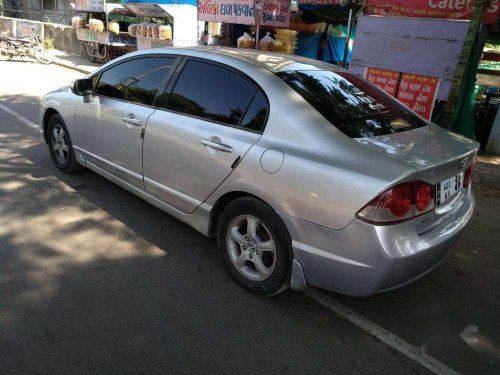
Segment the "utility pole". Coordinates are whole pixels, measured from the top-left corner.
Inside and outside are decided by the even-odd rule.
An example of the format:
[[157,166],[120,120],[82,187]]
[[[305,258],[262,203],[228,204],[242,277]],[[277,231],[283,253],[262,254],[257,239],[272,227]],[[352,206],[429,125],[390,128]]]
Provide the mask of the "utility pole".
[[489,4],[489,0],[476,0],[473,14],[458,63],[450,92],[446,105],[444,115],[439,124],[447,129],[451,129],[453,117],[453,115],[467,67],[469,60],[471,50],[477,39],[478,32],[485,12]]

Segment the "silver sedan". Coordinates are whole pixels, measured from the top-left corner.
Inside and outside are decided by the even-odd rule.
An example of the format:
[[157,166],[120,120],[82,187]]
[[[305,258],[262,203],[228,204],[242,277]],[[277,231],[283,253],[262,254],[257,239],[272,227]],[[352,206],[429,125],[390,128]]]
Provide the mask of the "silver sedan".
[[205,234],[216,236],[221,258],[233,278],[243,286],[261,295],[273,295],[289,287],[299,289],[312,285],[354,296],[364,296],[402,286],[428,273],[449,254],[453,242],[473,214],[474,200],[470,183],[477,143],[428,123],[397,101],[369,83],[331,65],[308,59],[256,51],[194,48],[190,49],[159,49],[132,53],[108,63],[86,77],[45,96],[41,102],[40,131],[57,168],[68,173],[89,168]]

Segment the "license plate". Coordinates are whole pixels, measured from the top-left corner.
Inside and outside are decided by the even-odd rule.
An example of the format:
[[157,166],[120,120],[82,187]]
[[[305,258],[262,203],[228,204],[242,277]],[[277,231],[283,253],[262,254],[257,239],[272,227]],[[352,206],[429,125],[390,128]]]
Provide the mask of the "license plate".
[[447,201],[459,191],[460,191],[463,185],[463,180],[464,174],[463,172],[459,174],[446,180],[440,182],[437,186],[437,190],[436,195],[437,204],[440,205]]

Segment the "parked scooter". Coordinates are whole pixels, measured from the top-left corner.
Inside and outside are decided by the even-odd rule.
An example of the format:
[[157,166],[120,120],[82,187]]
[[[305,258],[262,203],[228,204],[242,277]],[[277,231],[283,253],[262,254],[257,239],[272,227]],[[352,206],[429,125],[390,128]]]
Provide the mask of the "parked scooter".
[[15,56],[23,57],[26,56],[35,58],[39,62],[43,64],[48,64],[52,63],[52,60],[42,45],[40,38],[37,36],[33,36],[25,38],[17,38],[9,37],[7,32],[5,32],[0,34],[0,59],[5,59],[9,60]]

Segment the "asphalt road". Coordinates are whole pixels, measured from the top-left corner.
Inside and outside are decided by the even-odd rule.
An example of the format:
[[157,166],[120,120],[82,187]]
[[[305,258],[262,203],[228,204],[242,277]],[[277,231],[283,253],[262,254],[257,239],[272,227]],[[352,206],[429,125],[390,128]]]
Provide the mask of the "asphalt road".
[[[313,290],[308,293],[287,291],[273,298],[256,297],[237,286],[227,274],[215,250],[215,242],[90,171],[69,175],[61,174],[52,164],[46,145],[42,144],[37,131],[27,125],[38,120],[38,102],[42,94],[82,75],[64,68],[27,62],[0,62],[0,374],[85,374],[170,373],[417,374],[440,373],[500,374],[500,193],[488,190],[477,194],[477,211],[448,259],[427,277],[400,290],[361,299]],[[438,371],[424,367],[422,360],[405,352],[406,344],[443,365]],[[359,314],[358,318],[348,320],[350,310],[338,313],[319,303],[318,299],[333,301]]]

